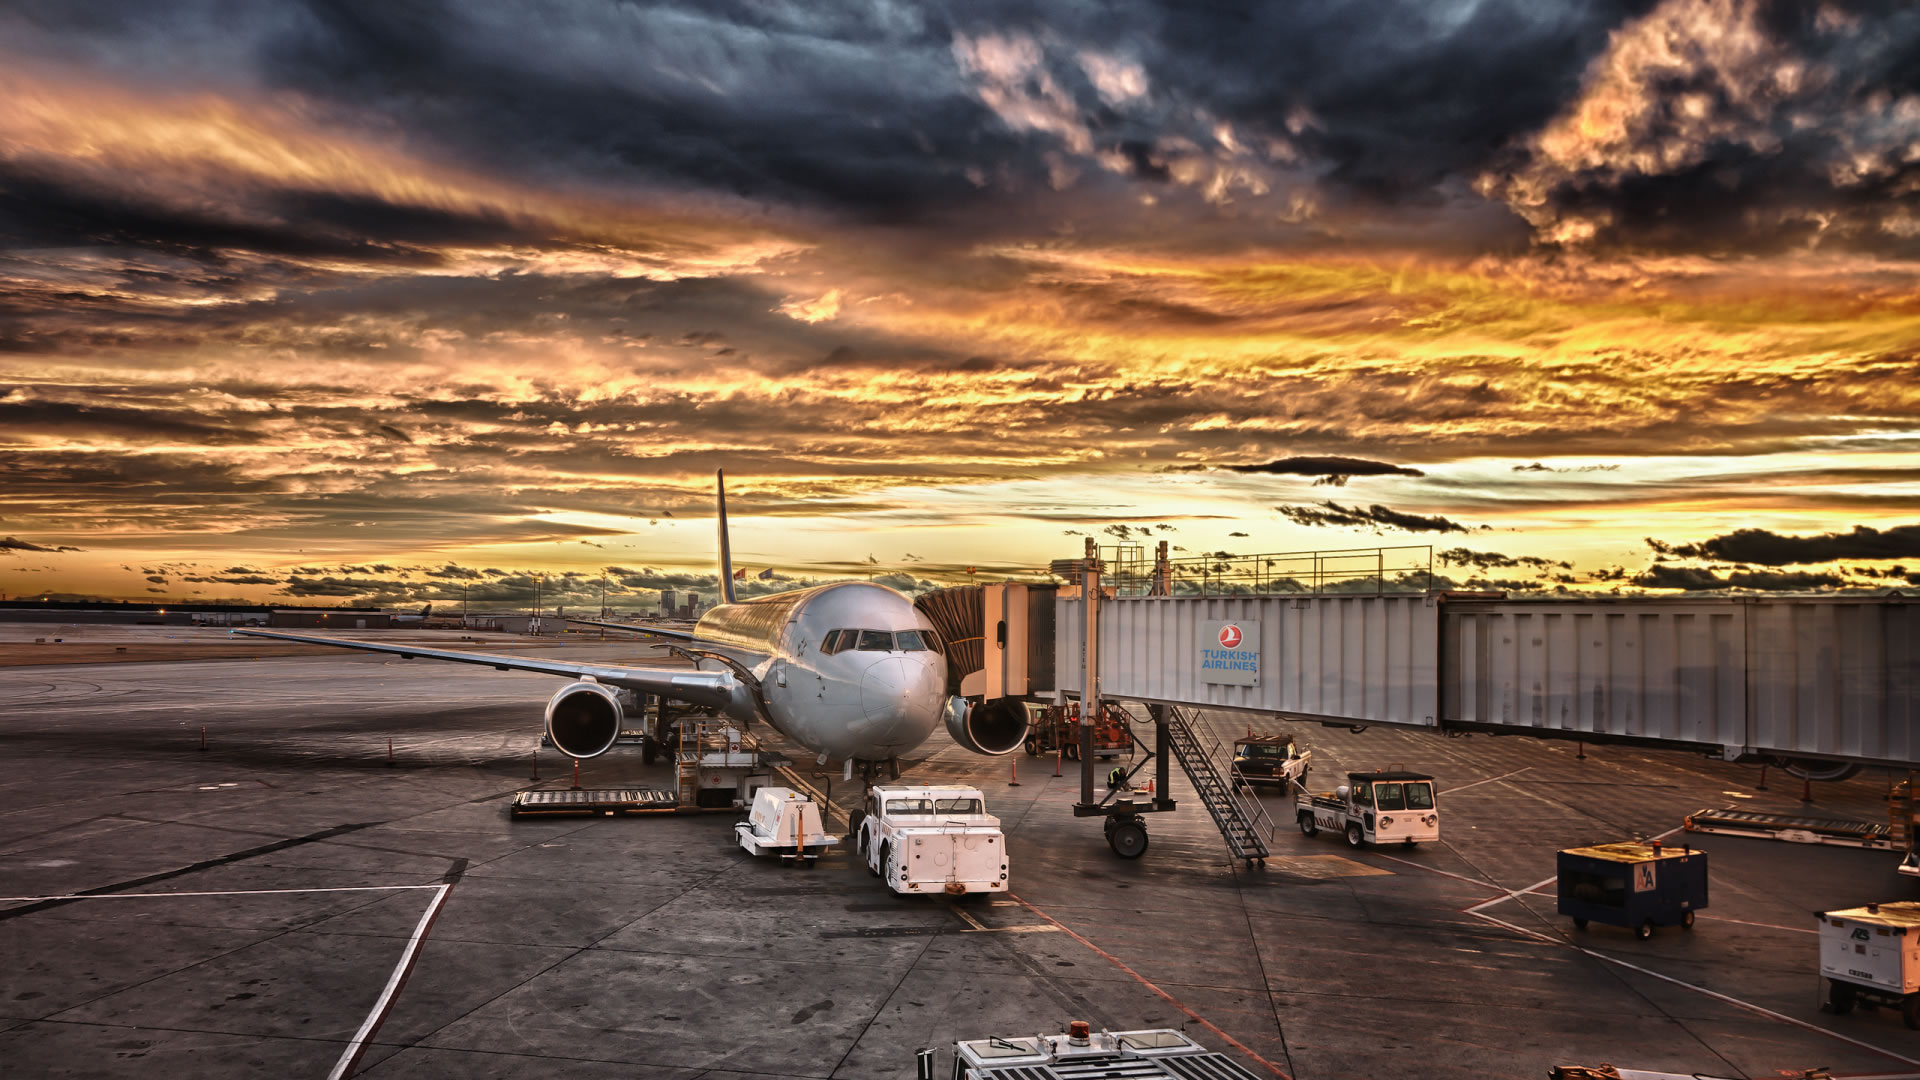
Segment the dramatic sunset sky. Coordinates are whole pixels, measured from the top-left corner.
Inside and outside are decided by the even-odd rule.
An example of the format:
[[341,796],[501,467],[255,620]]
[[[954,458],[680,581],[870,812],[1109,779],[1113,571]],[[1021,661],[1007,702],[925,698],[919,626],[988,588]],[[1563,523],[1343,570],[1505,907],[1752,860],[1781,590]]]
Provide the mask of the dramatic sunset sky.
[[1813,4],[1707,0],[1294,0],[1282,3],[478,0],[379,3],[14,0],[0,8],[0,593],[144,599],[524,603],[538,573],[559,602],[711,583],[713,469],[728,469],[737,563],[791,582],[870,572],[903,584],[1023,571],[1142,530],[1193,555],[1432,544],[1455,584],[1586,589],[1905,587],[1920,580],[1920,6],[1901,0]]

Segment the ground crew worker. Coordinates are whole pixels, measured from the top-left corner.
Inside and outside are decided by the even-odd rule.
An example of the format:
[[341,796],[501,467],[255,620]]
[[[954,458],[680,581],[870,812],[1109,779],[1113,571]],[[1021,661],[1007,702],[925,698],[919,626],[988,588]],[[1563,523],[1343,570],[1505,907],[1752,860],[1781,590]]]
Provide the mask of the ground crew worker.
[[1108,778],[1108,785],[1111,790],[1125,790],[1129,789],[1125,767],[1117,766],[1110,771]]

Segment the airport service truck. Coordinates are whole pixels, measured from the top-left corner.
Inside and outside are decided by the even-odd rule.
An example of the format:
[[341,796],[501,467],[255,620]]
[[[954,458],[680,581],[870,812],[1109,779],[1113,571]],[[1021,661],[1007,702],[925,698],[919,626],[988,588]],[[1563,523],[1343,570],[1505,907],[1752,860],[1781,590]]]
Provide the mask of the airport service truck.
[[1438,811],[1430,775],[1398,770],[1348,773],[1348,782],[1330,793],[1314,794],[1301,790],[1297,797],[1297,819],[1301,832],[1310,836],[1323,829],[1343,834],[1351,847],[1358,848],[1366,844],[1438,842],[1439,836]]
[[1828,981],[1824,1009],[1835,1014],[1849,1013],[1857,1003],[1883,1004],[1898,1009],[1907,1027],[1920,1029],[1920,902],[1893,902],[1819,913],[1820,973]]
[[1008,855],[998,819],[985,813],[983,793],[978,788],[941,785],[879,785],[872,788],[855,830],[857,848],[873,874],[880,876],[891,890],[904,895],[927,894],[959,895],[1005,891],[1008,887]]

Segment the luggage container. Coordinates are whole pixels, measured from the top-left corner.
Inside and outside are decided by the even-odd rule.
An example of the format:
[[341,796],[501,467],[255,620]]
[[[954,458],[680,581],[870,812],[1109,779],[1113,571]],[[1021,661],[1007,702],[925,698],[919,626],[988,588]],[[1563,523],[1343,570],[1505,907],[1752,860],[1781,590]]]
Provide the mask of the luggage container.
[[838,837],[827,834],[823,830],[818,806],[805,795],[784,787],[762,787],[756,793],[748,821],[735,823],[736,840],[744,850],[753,855],[776,855],[784,861],[810,867],[823,849],[838,842]]
[[1706,853],[1686,847],[1677,850],[1653,841],[1602,844],[1559,851],[1557,859],[1558,913],[1570,915],[1576,928],[1584,930],[1590,921],[1632,929],[1642,941],[1650,937],[1654,927],[1676,925],[1690,930],[1697,912],[1708,905],[1708,869]]
[[1894,902],[1820,913],[1820,970],[1827,983],[1823,1009],[1836,1014],[1849,1013],[1858,1001],[1897,1007],[1907,1027],[1920,1029],[1920,902]]

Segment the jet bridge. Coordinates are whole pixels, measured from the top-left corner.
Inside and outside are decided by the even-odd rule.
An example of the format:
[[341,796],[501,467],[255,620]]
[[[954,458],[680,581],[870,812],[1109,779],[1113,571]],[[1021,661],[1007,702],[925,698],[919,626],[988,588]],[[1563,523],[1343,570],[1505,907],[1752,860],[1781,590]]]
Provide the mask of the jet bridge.
[[[1211,594],[1179,591],[1185,583],[1166,569],[1155,574],[1109,575],[1097,588],[1097,689],[1102,696],[1151,704],[1264,713],[1339,724],[1385,724],[1685,748],[1736,759],[1797,761],[1809,767],[1920,766],[1920,599],[1901,595],[1523,599],[1427,591],[1415,573],[1316,578],[1301,575],[1215,584]],[[1047,624],[1016,625],[1023,604],[999,604],[1011,625],[973,633],[1053,655],[994,685],[1015,696],[1081,693],[1086,616],[1083,586],[1047,587],[1054,606]],[[1088,558],[1054,564],[1069,576],[1110,565],[1090,550]],[[1336,554],[1315,553],[1314,566],[1331,564]]]
[[[1836,775],[1861,765],[1920,766],[1920,604],[1898,596],[1525,599],[1377,594],[1111,597],[1099,606],[1098,687],[1103,696],[1170,705],[1259,712],[1334,723],[1383,724],[1651,745],[1704,751],[1729,759],[1793,761],[1806,771]],[[1072,673],[1082,665],[1081,597],[1065,589],[1056,603],[1055,669]]]

